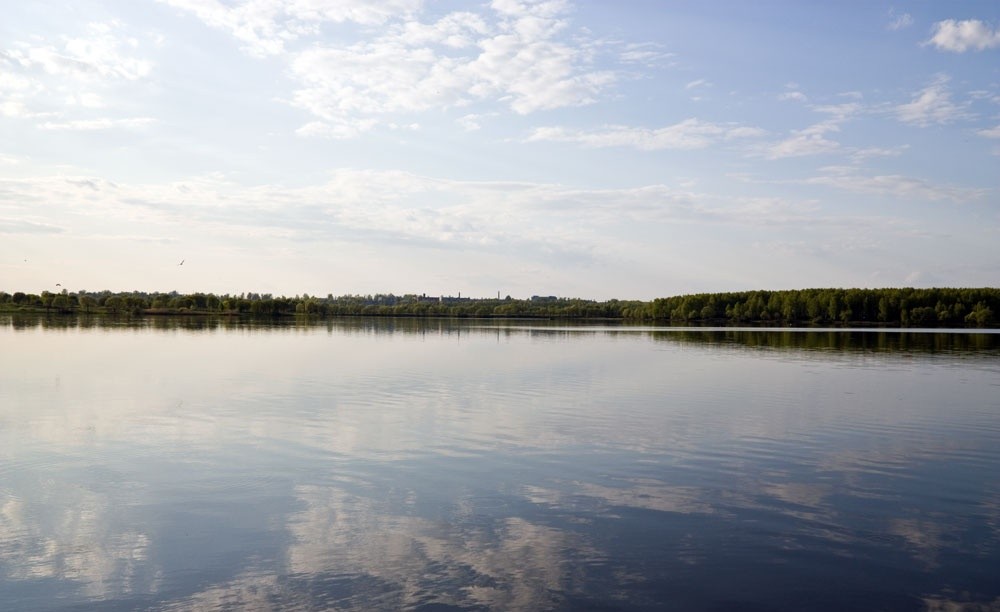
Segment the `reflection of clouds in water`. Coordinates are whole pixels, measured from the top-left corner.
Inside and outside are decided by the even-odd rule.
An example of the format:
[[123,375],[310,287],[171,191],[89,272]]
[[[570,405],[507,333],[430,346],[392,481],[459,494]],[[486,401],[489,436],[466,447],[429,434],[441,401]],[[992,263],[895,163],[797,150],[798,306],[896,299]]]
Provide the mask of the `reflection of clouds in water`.
[[906,547],[912,556],[923,564],[927,569],[933,569],[939,566],[938,556],[948,545],[948,541],[956,537],[961,532],[961,526],[954,524],[948,517],[942,516],[937,520],[909,518],[905,519],[893,519],[889,521],[888,534],[903,538]]
[[[583,482],[563,482],[558,489],[530,485],[522,488],[523,496],[532,503],[561,510],[578,510],[584,507],[590,516],[616,517],[615,508],[632,508],[679,514],[696,514],[741,522],[740,516],[747,511],[778,514],[793,520],[784,522],[784,530],[767,541],[771,546],[784,551],[815,549],[818,540],[828,543],[828,553],[840,556],[853,556],[853,546],[871,544],[865,534],[873,530],[892,538],[902,538],[906,552],[930,570],[936,567],[938,556],[954,544],[959,534],[971,526],[957,518],[936,515],[913,518],[873,515],[859,522],[858,517],[846,514],[831,501],[833,496],[845,492],[835,485],[776,480],[790,475],[772,472],[767,479],[749,481],[731,489],[715,489],[692,486],[678,486],[652,479],[628,479],[619,487]],[[678,559],[689,563],[701,559],[705,551],[699,549],[698,542],[689,541],[678,547]]]
[[[522,518],[496,518],[466,498],[442,500],[415,494],[402,505],[308,485],[294,489],[300,512],[275,518],[274,528],[294,539],[272,575],[243,571],[176,605],[179,609],[228,608],[265,609],[276,600],[306,607],[327,607],[330,583],[367,581],[388,592],[385,608],[433,603],[506,608],[547,607],[579,584],[579,567],[598,554],[580,536],[544,525],[581,529],[626,515],[623,507],[673,514],[663,521],[746,529],[769,555],[802,549],[841,556],[876,547],[913,556],[917,568],[933,569],[953,552],[994,558],[1000,531],[1000,495],[969,487],[997,457],[986,449],[997,433],[978,426],[995,418],[974,407],[987,404],[980,373],[931,372],[921,359],[906,374],[828,367],[824,358],[759,359],[759,354],[661,344],[652,348],[627,336],[609,342],[498,340],[487,345],[477,336],[444,346],[453,339],[431,334],[426,340],[387,334],[376,340],[304,333],[288,338],[272,335],[171,338],[170,350],[149,333],[134,343],[118,333],[99,337],[47,336],[48,347],[32,362],[11,361],[0,388],[11,381],[21,402],[0,402],[0,460],[27,475],[36,469],[28,459],[46,453],[117,463],[148,455],[201,465],[208,470],[240,461],[262,469],[264,478],[289,478],[288,487],[336,464],[346,489],[371,491],[368,466],[448,457],[428,465],[468,478],[463,462],[484,462],[554,523],[521,513]],[[163,543],[124,526],[106,497],[69,488],[61,494],[33,491],[30,502],[0,493],[0,568],[13,580],[69,577],[95,596],[155,591],[149,560]],[[957,475],[944,485],[964,487],[954,499],[979,505],[976,514],[934,514],[934,496],[916,492],[913,477],[942,480],[943,469]],[[691,530],[666,552],[684,563],[713,562],[718,551],[705,533]],[[106,371],[107,355],[94,355],[99,339],[147,356]],[[961,391],[961,404],[920,401],[933,385],[941,395]],[[623,477],[589,476],[603,460],[647,462],[601,472]],[[579,462],[558,473],[561,481],[545,480],[557,464],[532,453],[540,448],[550,458]],[[633,567],[609,560],[621,583],[640,580]],[[985,527],[990,536],[970,552],[965,534]],[[178,353],[198,354],[192,366],[177,362]],[[848,396],[842,389],[862,382],[861,392]],[[341,589],[350,603],[361,587]],[[434,520],[433,503],[450,514]],[[776,527],[762,531],[761,518]]]
[[491,523],[436,522],[424,518],[386,514],[374,501],[331,488],[307,486],[298,488],[298,495],[307,507],[291,519],[290,528],[294,541],[288,552],[289,571],[317,575],[328,573],[369,575],[386,582],[399,590],[401,607],[422,604],[429,593],[437,593],[433,603],[492,607],[498,609],[537,609],[552,606],[558,593],[570,592],[580,579],[569,567],[570,558],[581,562],[594,554],[573,535],[519,518],[510,517]]
[[337,489],[310,485],[298,487],[295,492],[305,508],[291,516],[288,527],[292,539],[282,575],[247,573],[160,608],[164,610],[379,609],[399,609],[435,605],[498,609],[547,609],[559,604],[561,595],[583,589],[581,570],[570,567],[596,555],[574,535],[515,517],[499,518],[489,523],[458,508],[460,520],[438,521],[402,514],[390,514],[381,502]]
[[827,499],[833,492],[832,485],[795,482],[776,482],[762,485],[762,491],[777,499],[794,505],[816,510],[828,509]]
[[[177,612],[191,610],[241,610],[251,612],[259,612],[275,610],[275,594],[283,590],[277,577],[272,575],[250,575],[240,576],[225,584],[213,586],[183,600],[169,603],[158,608],[164,612]],[[307,594],[301,594],[297,597],[285,590],[281,607],[297,609],[310,609]],[[295,597],[291,601],[287,600],[289,596]]]
[[48,578],[67,579],[81,583],[85,596],[100,598],[155,591],[157,587],[157,578],[151,578],[146,565],[150,540],[146,533],[121,526],[107,497],[70,486],[59,489],[52,485],[39,484],[32,492],[42,497],[28,500],[12,496],[0,497],[0,569],[10,580],[34,580]]
[[1000,597],[991,601],[960,601],[944,598],[932,597],[923,599],[925,605],[924,612],[1000,612]]
[[1000,541],[1000,492],[994,491],[982,500],[981,505],[984,514],[986,518],[986,523],[991,532],[992,539],[995,541]]
[[528,500],[534,503],[560,508],[573,508],[576,504],[575,499],[581,496],[594,499],[611,507],[619,506],[685,514],[716,514],[721,512],[706,500],[706,492],[703,488],[688,486],[672,486],[662,482],[650,479],[632,479],[624,487],[612,487],[593,483],[579,482],[567,483],[565,491],[532,486],[524,486],[524,493]]

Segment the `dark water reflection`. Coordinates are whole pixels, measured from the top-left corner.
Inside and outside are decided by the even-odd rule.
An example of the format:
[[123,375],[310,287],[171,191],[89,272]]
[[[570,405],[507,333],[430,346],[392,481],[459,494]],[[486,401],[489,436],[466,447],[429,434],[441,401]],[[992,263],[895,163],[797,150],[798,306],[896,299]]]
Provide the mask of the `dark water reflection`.
[[231,319],[167,318],[136,320],[0,317],[0,610],[377,609],[1000,610],[1000,335],[990,333],[889,331],[704,330],[569,326],[528,322],[356,319],[263,326]]

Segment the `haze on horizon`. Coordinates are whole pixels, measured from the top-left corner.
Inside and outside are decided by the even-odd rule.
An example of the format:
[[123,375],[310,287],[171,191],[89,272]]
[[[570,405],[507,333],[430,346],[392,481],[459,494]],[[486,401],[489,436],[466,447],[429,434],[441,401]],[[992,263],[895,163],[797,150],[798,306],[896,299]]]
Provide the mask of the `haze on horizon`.
[[7,5],[0,26],[0,291],[121,290],[297,294],[408,293],[646,299],[693,292],[815,287],[996,286],[1000,259],[1000,3],[985,0],[959,3],[644,2],[348,0],[86,0],[70,3],[41,0]]

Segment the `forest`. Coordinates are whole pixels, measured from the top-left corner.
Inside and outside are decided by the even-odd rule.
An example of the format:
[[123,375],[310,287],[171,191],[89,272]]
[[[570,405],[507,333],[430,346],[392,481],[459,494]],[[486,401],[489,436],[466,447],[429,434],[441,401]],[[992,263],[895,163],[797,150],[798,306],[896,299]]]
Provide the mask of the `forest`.
[[857,289],[826,288],[816,289],[689,294],[646,301],[632,300],[601,301],[551,296],[533,296],[527,299],[502,298],[432,297],[421,294],[328,295],[323,297],[304,294],[291,297],[254,293],[216,295],[211,293],[79,291],[43,292],[39,294],[0,291],[0,311],[35,311],[53,314],[95,314],[119,316],[204,315],[262,317],[309,316],[323,317],[352,316],[608,319],[644,322],[696,324],[868,325],[915,327],[952,326],[992,327],[997,324],[996,314],[1000,308],[1000,288],[903,288]]

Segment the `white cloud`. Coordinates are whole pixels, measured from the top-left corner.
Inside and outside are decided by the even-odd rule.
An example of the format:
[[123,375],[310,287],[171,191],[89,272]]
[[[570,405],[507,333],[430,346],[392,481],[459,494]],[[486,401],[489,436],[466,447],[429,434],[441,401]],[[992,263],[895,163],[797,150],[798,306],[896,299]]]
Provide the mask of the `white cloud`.
[[[462,106],[478,100],[501,102],[520,115],[546,109],[587,104],[615,78],[610,72],[585,70],[586,52],[552,39],[565,25],[549,16],[555,10],[547,4],[524,6],[501,6],[504,17],[522,10],[527,13],[515,19],[504,19],[494,25],[491,33],[483,37],[486,27],[481,19],[464,13],[443,18],[447,26],[416,27],[413,23],[394,28],[381,38],[344,47],[318,46],[300,53],[292,62],[292,73],[303,85],[294,95],[292,103],[327,121],[355,114],[372,116]],[[476,41],[472,54],[438,52],[430,43],[470,46],[472,39]]]
[[227,31],[245,45],[244,50],[255,56],[267,56],[285,53],[287,43],[315,34],[323,22],[338,23],[351,22],[366,26],[381,26],[392,19],[407,18],[421,7],[422,0],[247,0],[228,4],[215,0],[159,0],[173,7],[193,14],[208,26]]
[[0,116],[4,116],[14,118],[30,118],[47,116],[48,114],[31,111],[21,99],[12,98],[0,101]]
[[482,17],[474,13],[462,12],[450,13],[433,24],[426,24],[416,21],[405,22],[398,37],[399,41],[409,46],[440,45],[456,49],[465,49],[475,46],[478,38],[489,33],[491,28]]
[[889,15],[891,20],[887,26],[886,26],[888,30],[895,31],[901,30],[911,26],[914,22],[913,17],[908,13],[897,14],[894,10],[890,10]]
[[[190,0],[161,0],[193,14],[212,27],[228,30],[255,55],[282,55],[289,62],[291,75],[299,83],[288,102],[312,115],[328,127],[313,123],[303,127],[299,133],[323,132],[342,138],[359,133],[358,122],[373,121],[379,125],[387,115],[464,107],[474,104],[501,105],[518,114],[591,104],[618,78],[613,71],[593,69],[593,56],[600,45],[582,35],[567,34],[569,5],[560,1],[495,1],[481,14],[464,11],[451,12],[426,23],[419,20],[422,3],[412,0],[336,3],[329,0],[299,0],[289,3],[267,0],[228,5]],[[344,44],[316,37],[323,23],[349,21],[380,28],[360,31],[361,39]]]
[[13,219],[0,217],[0,234],[45,234],[60,233],[65,230],[61,227],[49,223],[43,223],[22,219]]
[[613,125],[594,130],[576,130],[560,127],[537,127],[527,139],[528,142],[547,141],[578,143],[590,147],[630,147],[645,151],[670,149],[683,150],[704,148],[725,139],[748,138],[762,135],[764,131],[757,128],[736,126],[721,125],[690,118],[673,125],[655,129]]
[[982,51],[1000,46],[1000,29],[993,28],[988,24],[979,20],[959,20],[950,19],[935,23],[934,34],[925,44],[930,44],[941,50],[962,53],[971,49]]
[[[757,223],[762,200],[714,198],[661,184],[619,189],[578,189],[554,184],[447,180],[399,172],[338,170],[322,185],[289,189],[276,186],[243,187],[214,176],[164,184],[117,184],[88,177],[55,177],[0,181],[0,195],[32,211],[32,227],[18,226],[21,231],[63,226],[76,237],[101,236],[102,240],[118,235],[169,239],[178,228],[196,227],[222,244],[245,243],[249,237],[272,244],[318,242],[432,249],[467,249],[471,252],[502,253],[540,261],[554,257],[579,263],[614,252],[629,251],[632,247],[608,229],[615,225],[681,222],[690,223]],[[769,210],[776,210],[773,199],[765,204]]]
[[863,110],[862,105],[854,102],[829,105],[819,105],[812,107],[815,111],[831,115],[831,121],[839,123],[845,121]]
[[998,126],[992,128],[980,130],[977,133],[982,136],[989,138],[1000,138],[1000,124],[996,125]]
[[155,122],[155,119],[147,117],[137,117],[135,118],[123,118],[119,119],[105,118],[82,120],[76,120],[57,122],[45,122],[38,125],[38,129],[49,130],[76,131],[93,131],[111,129],[136,129],[145,127]]
[[318,121],[307,123],[296,130],[296,134],[303,137],[327,138],[337,140],[352,139],[373,128],[376,122],[372,120],[362,120],[352,121],[344,119],[339,119],[334,121]]
[[813,110],[830,115],[829,119],[819,122],[801,130],[793,130],[790,137],[782,141],[764,147],[763,152],[765,157],[769,159],[778,159],[816,155],[834,152],[840,149],[840,143],[827,138],[827,134],[841,131],[839,126],[861,110],[861,106],[856,103],[845,103],[836,105],[816,106]]
[[461,117],[455,121],[466,131],[468,132],[481,130],[481,125],[479,121],[481,115],[475,114],[469,114]]
[[900,121],[924,127],[934,124],[945,124],[969,117],[966,104],[958,104],[952,101],[951,94],[947,85],[950,79],[944,74],[936,76],[930,85],[915,94],[911,102],[899,105],[894,109]]
[[839,131],[838,127],[827,122],[822,122],[801,130],[794,131],[792,136],[767,148],[765,156],[769,159],[777,159],[815,155],[827,153],[837,150],[840,146],[838,142],[826,138],[825,134],[832,131]]
[[148,76],[152,68],[151,62],[132,56],[133,45],[130,40],[119,35],[117,31],[121,26],[118,22],[106,23],[92,23],[87,26],[85,36],[65,39],[61,49],[50,45],[39,46],[19,45],[9,50],[6,54],[9,63],[18,65],[27,70],[40,70],[46,74],[83,80],[123,79],[134,80]]
[[[50,44],[39,37],[30,37],[28,42],[13,42],[5,49],[0,49],[0,115],[28,119],[63,117],[75,108],[104,108],[108,106],[101,93],[116,83],[137,81],[150,76],[153,63],[135,54],[140,42],[127,34],[125,26],[116,20],[105,23],[92,23],[84,25],[82,36],[61,37],[59,44]],[[77,121],[65,121],[57,123],[63,129],[80,129],[72,126]]]
[[870,175],[860,174],[855,168],[845,167],[828,167],[824,176],[815,177],[802,181],[806,184],[828,186],[849,191],[889,196],[899,198],[935,201],[947,200],[955,202],[965,202],[982,198],[987,194],[987,190],[947,185],[941,185],[919,178],[897,175]]
[[766,130],[755,127],[736,127],[734,128],[728,128],[725,133],[725,139],[730,140],[744,138],[754,138],[763,136],[767,134]]
[[100,95],[90,92],[83,92],[76,94],[72,94],[66,98],[66,104],[68,105],[94,109],[103,108],[106,106],[104,101]]
[[354,114],[376,115],[398,112],[415,112],[458,103],[468,84],[456,71],[460,68],[452,58],[436,56],[430,49],[414,49],[391,43],[383,44],[360,44],[347,48],[314,48],[301,53],[292,63],[292,73],[303,86],[294,93],[293,104],[325,120],[343,120]]
[[[3,64],[6,63],[9,65],[13,63],[13,58],[7,58],[0,50],[0,93],[21,92],[27,91],[36,87],[35,83],[30,78],[12,71],[3,69]],[[1,61],[6,59],[6,62]]]
[[873,158],[898,157],[909,148],[908,144],[892,148],[876,147],[872,147],[857,149],[850,154],[853,161],[858,162]]
[[789,92],[785,92],[779,95],[778,98],[781,101],[792,100],[802,102],[806,102],[808,99],[805,94],[798,91],[791,91]]
[[675,53],[667,52],[663,51],[663,46],[657,43],[632,43],[626,45],[624,49],[619,56],[620,61],[627,64],[642,64],[650,67],[654,67],[676,57]]
[[697,79],[686,84],[684,89],[689,90],[701,87],[710,87],[714,84],[705,79]]

